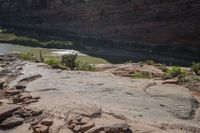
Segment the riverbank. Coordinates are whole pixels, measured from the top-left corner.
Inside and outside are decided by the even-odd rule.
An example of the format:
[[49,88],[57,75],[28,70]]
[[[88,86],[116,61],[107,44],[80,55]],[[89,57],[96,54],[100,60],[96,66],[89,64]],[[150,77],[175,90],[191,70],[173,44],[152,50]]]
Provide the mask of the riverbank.
[[[11,112],[15,114],[12,118],[8,115],[6,120],[1,120],[0,129],[10,133],[22,132],[31,133],[35,130],[48,130],[53,133],[74,132],[84,129],[84,133],[96,133],[103,130],[113,130],[126,133],[133,132],[171,133],[176,132],[184,133],[187,132],[191,133],[200,132],[199,125],[200,112],[199,105],[200,99],[198,90],[191,90],[190,87],[186,88],[185,85],[177,84],[177,80],[163,80],[158,77],[164,73],[153,65],[137,63],[114,65],[96,65],[96,72],[73,71],[56,69],[51,69],[48,65],[41,63],[36,63],[19,60],[15,54],[9,54],[11,55],[1,56],[1,66],[0,77],[3,84],[3,88],[0,92],[1,97],[0,114],[5,111],[5,106],[19,105],[17,109]],[[152,73],[153,78],[149,79],[134,79],[129,77],[130,72],[138,71],[147,70]],[[2,128],[2,122],[9,124],[14,117],[17,118],[17,125],[13,125],[8,129]],[[36,111],[42,111],[39,115],[29,117],[27,114]],[[13,100],[18,101],[17,103],[13,103]],[[35,101],[34,98],[41,98]],[[16,112],[21,113],[18,116]],[[127,131],[121,131],[122,128]],[[197,88],[199,88],[197,83]]]

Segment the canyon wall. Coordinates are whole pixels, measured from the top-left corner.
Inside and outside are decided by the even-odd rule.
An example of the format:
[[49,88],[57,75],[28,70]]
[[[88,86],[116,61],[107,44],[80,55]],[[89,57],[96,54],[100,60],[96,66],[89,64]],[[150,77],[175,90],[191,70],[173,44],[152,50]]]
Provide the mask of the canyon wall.
[[0,23],[16,23],[24,25],[29,25],[62,31],[72,32],[87,38],[88,37],[107,40],[141,44],[164,45],[175,45],[200,46],[200,0],[0,0]]

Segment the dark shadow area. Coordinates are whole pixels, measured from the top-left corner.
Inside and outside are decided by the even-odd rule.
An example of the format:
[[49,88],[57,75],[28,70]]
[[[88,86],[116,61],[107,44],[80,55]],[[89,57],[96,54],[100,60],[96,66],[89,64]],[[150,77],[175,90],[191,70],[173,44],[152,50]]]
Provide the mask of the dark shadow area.
[[107,40],[90,38],[86,37],[70,32],[65,32],[56,30],[48,29],[44,29],[33,27],[14,26],[6,25],[1,26],[6,29],[6,33],[11,33],[17,36],[21,36],[30,38],[35,39],[39,41],[53,41],[51,40],[58,41],[71,41],[73,45],[69,46],[62,45],[58,44],[42,45],[26,43],[20,45],[35,47],[53,48],[62,49],[72,49],[77,50],[85,54],[96,57],[102,58],[106,60],[111,63],[122,63],[127,62],[131,60],[134,62],[149,60],[153,60],[158,63],[163,63],[167,65],[174,65],[189,66],[193,62],[200,62],[200,48],[198,47],[185,46],[175,45],[143,45],[135,43],[114,42]]

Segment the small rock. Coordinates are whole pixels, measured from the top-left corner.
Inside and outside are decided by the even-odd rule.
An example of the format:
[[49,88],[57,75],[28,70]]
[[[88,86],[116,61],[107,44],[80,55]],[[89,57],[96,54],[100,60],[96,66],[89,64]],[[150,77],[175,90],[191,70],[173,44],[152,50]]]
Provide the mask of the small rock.
[[41,110],[32,110],[31,114],[33,115],[31,116],[37,116],[42,114],[44,112]]
[[32,127],[33,131],[33,133],[48,133],[49,131],[49,127],[44,125],[37,125]]
[[25,101],[26,104],[35,103],[33,102],[38,102],[38,99],[29,99]]
[[29,77],[24,78],[17,82],[20,83],[27,83],[35,80],[42,77],[42,75],[38,74],[34,75],[33,75]]
[[42,120],[40,124],[43,125],[49,126],[53,125],[53,120],[49,118],[46,118]]
[[178,79],[167,79],[169,80],[165,80],[162,84],[178,84]]
[[20,118],[14,116],[14,117],[7,118],[7,119],[3,121],[0,125],[2,128],[10,128],[23,124],[24,119]]
[[95,127],[95,123],[91,121],[86,124],[82,126],[81,127],[81,132],[84,132],[94,127]]
[[37,100],[41,98],[42,97],[36,96],[38,97],[32,97],[32,99],[36,99]]
[[73,129],[76,125],[77,124],[73,123],[69,125],[68,126],[69,129]]
[[33,120],[35,121],[30,122],[31,127],[35,126],[39,124],[38,120]]
[[109,133],[132,133],[132,132],[129,125],[125,124],[117,124],[113,125],[104,127],[101,127],[93,128],[86,132],[89,133],[98,133],[102,132]]
[[74,118],[74,119],[78,121],[78,122],[82,120],[81,119],[84,117],[80,115],[79,115]]
[[25,89],[27,87],[25,85],[21,84],[17,84],[15,87],[16,89],[21,90]]
[[80,125],[76,125],[73,129],[74,132],[79,132],[81,130],[81,126]]
[[3,89],[4,87],[5,82],[6,84],[6,80],[2,79],[0,79],[0,89]]
[[17,104],[15,103],[18,103],[25,101],[24,100],[20,98],[19,99],[19,95],[15,96],[12,97],[13,103]]
[[72,120],[71,123],[77,124],[80,123],[76,120]]
[[5,131],[0,130],[0,133],[5,133]]
[[5,94],[11,95],[15,95],[20,93],[20,90],[12,89],[7,89],[6,91],[5,89]]
[[14,112],[21,107],[17,105],[6,105],[8,106],[4,106],[0,108],[0,121],[1,121],[11,116],[12,116],[13,112]]
[[79,123],[79,124],[83,125],[88,123],[91,119],[87,117],[83,117]]
[[65,128],[64,128],[62,129],[61,129],[57,132],[51,132],[54,133],[75,133],[69,129]]
[[33,96],[29,93],[21,93],[19,97],[21,98],[19,99],[31,99],[32,97]]

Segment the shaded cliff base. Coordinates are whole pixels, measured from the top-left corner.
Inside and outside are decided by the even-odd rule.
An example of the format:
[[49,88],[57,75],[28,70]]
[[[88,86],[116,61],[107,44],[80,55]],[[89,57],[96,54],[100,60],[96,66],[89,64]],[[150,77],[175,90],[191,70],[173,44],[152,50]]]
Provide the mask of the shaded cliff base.
[[[2,29],[0,34],[1,36],[0,41],[6,43],[18,44],[27,46],[38,47],[50,48],[65,49],[75,49],[81,51],[81,52],[89,55],[94,56],[100,57],[105,59],[112,63],[121,63],[126,62],[130,60],[136,61],[153,60],[157,62],[164,63],[170,65],[181,65],[186,66],[191,65],[192,62],[198,62],[200,59],[200,48],[196,46],[186,46],[176,44],[170,45],[163,45],[146,43],[140,44],[142,43],[129,43],[121,42],[117,41],[117,42],[113,41],[87,37],[71,32],[66,32],[58,30],[54,30],[35,26],[26,25],[17,25],[13,26],[9,25],[3,25],[1,29]],[[117,62],[113,61],[113,57],[121,56],[124,55],[124,57],[121,61],[123,62]],[[115,51],[118,50],[118,54],[114,53],[112,55],[112,51]]]

